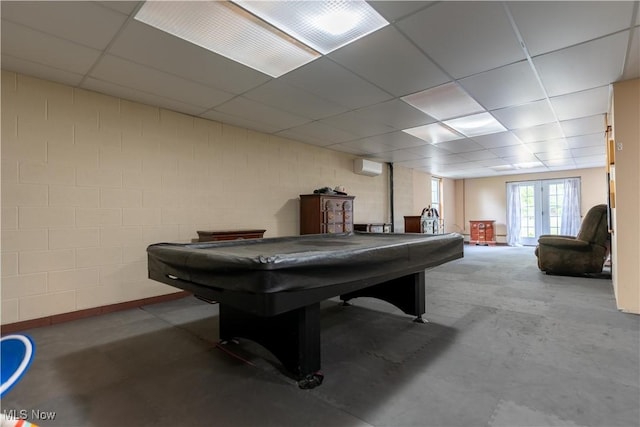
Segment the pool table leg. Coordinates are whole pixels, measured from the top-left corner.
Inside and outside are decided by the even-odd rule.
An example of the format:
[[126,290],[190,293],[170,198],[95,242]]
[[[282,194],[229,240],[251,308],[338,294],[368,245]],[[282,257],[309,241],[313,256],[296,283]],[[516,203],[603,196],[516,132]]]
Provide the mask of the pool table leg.
[[417,273],[411,274],[346,294],[339,296],[344,303],[351,299],[359,297],[370,297],[380,299],[393,304],[407,314],[418,316],[413,321],[419,323],[427,323],[428,321],[422,317],[425,312],[426,303],[425,296],[425,272],[422,271]]
[[320,302],[277,315],[265,317],[242,311],[221,303],[220,308],[220,340],[225,341],[241,337],[257,342],[271,352],[298,381],[301,388],[312,388],[322,383],[322,376],[319,372],[321,366],[320,357]]

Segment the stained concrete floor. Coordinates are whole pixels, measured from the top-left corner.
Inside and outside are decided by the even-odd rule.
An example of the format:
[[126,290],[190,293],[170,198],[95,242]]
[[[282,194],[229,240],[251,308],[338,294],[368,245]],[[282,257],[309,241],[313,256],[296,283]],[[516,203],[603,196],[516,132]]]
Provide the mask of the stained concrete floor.
[[189,298],[27,331],[37,345],[35,361],[23,380],[4,397],[1,408],[56,413],[53,420],[33,420],[41,426],[138,426],[492,426],[640,426],[640,316],[617,312],[610,279],[548,276],[537,270],[532,248],[465,246],[465,258],[427,271],[427,324],[421,325],[388,304],[370,299],[357,299],[352,307],[343,307],[331,300],[322,304],[322,350],[324,385],[312,390],[302,390],[282,372],[275,358],[250,340],[222,349],[217,347],[218,307]]

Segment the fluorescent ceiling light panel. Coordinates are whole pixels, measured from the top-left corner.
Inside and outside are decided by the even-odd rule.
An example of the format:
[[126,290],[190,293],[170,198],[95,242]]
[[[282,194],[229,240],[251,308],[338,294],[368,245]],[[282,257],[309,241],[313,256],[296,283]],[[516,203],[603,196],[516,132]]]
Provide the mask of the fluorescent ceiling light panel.
[[276,1],[234,0],[235,3],[314,49],[324,54],[331,52],[379,29],[385,26],[389,23],[363,0],[298,1]]
[[429,143],[436,144],[447,141],[459,139],[463,138],[463,136],[438,123],[430,124],[412,128],[403,130],[405,132]]
[[468,137],[480,136],[483,135],[497,133],[506,131],[506,128],[500,124],[488,111],[483,113],[477,114],[444,121],[443,123]]
[[479,104],[470,96],[455,82],[445,84],[400,98],[414,107],[439,120],[445,120],[468,115],[485,111],[483,107]]
[[513,165],[518,169],[527,169],[539,167],[543,167],[544,165],[540,162],[535,161],[537,162],[531,162],[517,163]]
[[320,54],[284,33],[272,27],[250,13],[231,3],[224,1],[146,1],[136,15],[135,19],[252,68],[274,77],[278,77],[317,58]]

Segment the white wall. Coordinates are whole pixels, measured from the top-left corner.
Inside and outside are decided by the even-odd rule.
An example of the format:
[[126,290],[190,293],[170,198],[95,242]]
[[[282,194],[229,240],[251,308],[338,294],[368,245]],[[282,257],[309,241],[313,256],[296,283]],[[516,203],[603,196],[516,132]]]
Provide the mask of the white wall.
[[613,84],[614,93],[613,98],[614,105],[613,126],[615,145],[622,144],[622,149],[615,152],[615,206],[612,210],[615,224],[612,239],[613,281],[618,308],[626,312],[640,314],[640,159],[640,80],[636,79]]
[[468,241],[469,227],[469,220],[495,220],[497,240],[498,243],[506,243],[506,182],[523,181],[575,177],[581,177],[581,214],[584,216],[591,206],[607,202],[607,186],[605,168],[591,168],[578,170],[531,174],[511,175],[493,177],[461,180],[456,187],[457,191],[464,194],[456,194],[463,199],[462,212],[458,212],[456,219],[464,221],[464,230],[466,240]]
[[147,279],[146,245],[163,241],[190,241],[199,229],[265,228],[267,237],[299,234],[299,196],[320,187],[342,185],[355,197],[354,222],[383,222],[389,220],[388,169],[376,178],[353,174],[353,156],[117,98],[4,71],[2,75],[2,324],[16,322],[174,292],[178,290]]

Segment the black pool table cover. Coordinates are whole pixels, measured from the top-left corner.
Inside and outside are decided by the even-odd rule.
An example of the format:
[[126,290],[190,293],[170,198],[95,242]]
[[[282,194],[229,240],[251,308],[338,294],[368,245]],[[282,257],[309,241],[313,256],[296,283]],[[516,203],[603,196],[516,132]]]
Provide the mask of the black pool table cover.
[[[371,233],[355,233],[325,234],[207,243],[176,244],[172,243],[159,243],[147,247],[149,270],[165,278],[178,279],[207,287],[239,292],[260,293],[270,293],[324,287],[349,281],[397,273],[408,274],[415,271],[436,266],[463,256],[463,237],[455,233],[439,235]],[[172,280],[161,280],[166,283],[173,285]]]
[[272,352],[297,380],[300,388],[314,388],[322,383],[320,352],[320,301],[339,296],[344,303],[354,298],[371,297],[384,300],[400,308],[404,313],[415,316],[414,322],[424,323],[422,316],[425,312],[425,269],[463,257],[463,237],[454,233],[445,235],[356,233],[329,234],[188,244],[159,243],[148,247],[148,266],[151,279],[188,291],[201,298],[219,303],[219,334],[222,343],[233,342],[237,337],[247,338],[259,343]]

